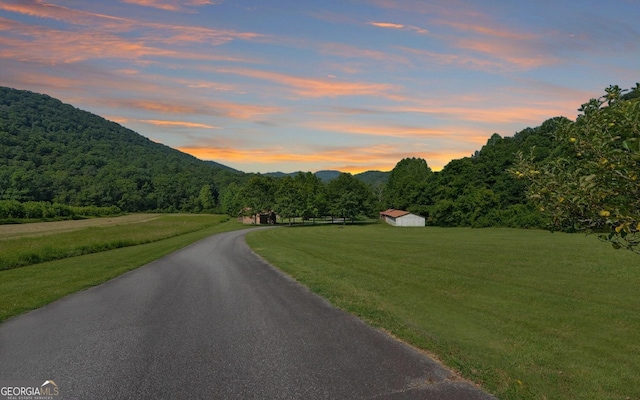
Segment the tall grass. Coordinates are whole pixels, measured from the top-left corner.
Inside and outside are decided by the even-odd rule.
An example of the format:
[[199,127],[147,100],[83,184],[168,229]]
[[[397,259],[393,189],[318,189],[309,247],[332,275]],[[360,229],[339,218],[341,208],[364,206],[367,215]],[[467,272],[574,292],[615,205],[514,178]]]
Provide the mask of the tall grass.
[[44,262],[142,244],[164,239],[203,229],[219,223],[228,217],[216,215],[165,215],[156,219],[134,224],[91,227],[69,232],[43,236],[0,240],[0,271]]
[[375,326],[383,328],[416,346],[433,352],[448,365],[502,399],[623,399],[640,397],[640,256],[629,252],[616,251],[593,237],[538,231],[506,229],[422,228],[395,228],[379,224],[367,226],[287,228],[250,233],[247,239],[256,252],[336,305],[359,316]]

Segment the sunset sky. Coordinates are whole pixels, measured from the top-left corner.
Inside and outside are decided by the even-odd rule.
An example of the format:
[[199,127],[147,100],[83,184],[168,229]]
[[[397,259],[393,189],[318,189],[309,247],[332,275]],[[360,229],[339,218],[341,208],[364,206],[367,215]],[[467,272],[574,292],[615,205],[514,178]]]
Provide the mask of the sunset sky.
[[149,138],[205,160],[213,160],[246,172],[341,170],[354,173],[370,170],[390,171],[402,157],[422,157],[436,170],[481,148],[494,132],[506,137],[555,116],[576,117],[579,106],[614,83],[628,89],[640,81],[640,3],[636,0],[361,0],[238,0],[0,0],[0,85],[44,93],[118,123]]

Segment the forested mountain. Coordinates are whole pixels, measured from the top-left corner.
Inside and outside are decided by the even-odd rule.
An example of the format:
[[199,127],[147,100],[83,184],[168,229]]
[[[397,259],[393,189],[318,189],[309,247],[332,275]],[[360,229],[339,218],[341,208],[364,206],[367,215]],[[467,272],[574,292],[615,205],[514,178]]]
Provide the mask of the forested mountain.
[[63,103],[46,95],[0,87],[0,200],[43,201],[72,205],[117,206],[126,211],[196,211],[215,208],[219,188],[231,182],[239,182],[243,174],[218,164],[201,161],[194,157],[150,140],[113,122]]

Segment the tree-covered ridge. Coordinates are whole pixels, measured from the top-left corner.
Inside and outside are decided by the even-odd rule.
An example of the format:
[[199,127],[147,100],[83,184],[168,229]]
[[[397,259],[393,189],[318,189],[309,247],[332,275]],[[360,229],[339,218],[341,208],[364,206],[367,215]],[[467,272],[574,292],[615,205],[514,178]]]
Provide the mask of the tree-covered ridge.
[[194,211],[213,208],[217,202],[219,188],[236,179],[240,174],[197,159],[189,155],[150,140],[120,125],[47,96],[0,86],[0,200],[43,201],[78,206],[116,206],[125,211],[163,210],[168,211]]

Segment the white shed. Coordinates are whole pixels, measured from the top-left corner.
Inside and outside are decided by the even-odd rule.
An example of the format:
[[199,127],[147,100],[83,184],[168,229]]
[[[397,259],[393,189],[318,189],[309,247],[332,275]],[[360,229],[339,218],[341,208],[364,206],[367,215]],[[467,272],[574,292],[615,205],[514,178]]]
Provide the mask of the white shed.
[[391,209],[381,212],[380,212],[380,218],[386,220],[384,221],[390,224],[390,225],[402,227],[425,227],[425,218],[411,213],[407,211]]

